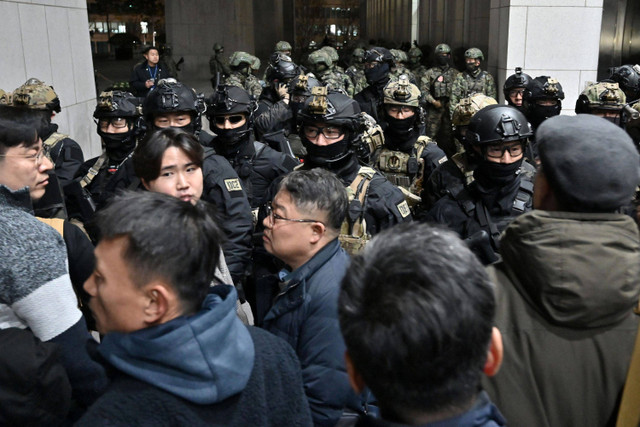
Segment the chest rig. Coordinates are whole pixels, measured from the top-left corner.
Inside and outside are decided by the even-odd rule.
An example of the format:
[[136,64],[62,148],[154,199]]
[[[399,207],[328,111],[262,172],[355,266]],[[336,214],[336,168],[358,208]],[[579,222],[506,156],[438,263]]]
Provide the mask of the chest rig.
[[375,170],[369,167],[361,167],[357,175],[353,182],[346,188],[349,201],[349,206],[346,218],[342,224],[339,236],[339,240],[344,250],[351,255],[358,254],[372,237],[367,231],[366,221],[364,217],[370,183],[376,172]]

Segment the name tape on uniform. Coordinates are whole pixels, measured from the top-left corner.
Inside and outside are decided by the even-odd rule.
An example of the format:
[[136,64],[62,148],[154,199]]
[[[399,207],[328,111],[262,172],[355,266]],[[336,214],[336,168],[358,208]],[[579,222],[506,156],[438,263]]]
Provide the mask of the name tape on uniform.
[[397,205],[398,210],[403,218],[405,218],[409,216],[410,214],[410,209],[406,201],[404,201]]
[[236,179],[228,179],[224,180],[224,181],[226,187],[229,192],[237,191],[241,191],[242,189],[239,179],[235,178]]

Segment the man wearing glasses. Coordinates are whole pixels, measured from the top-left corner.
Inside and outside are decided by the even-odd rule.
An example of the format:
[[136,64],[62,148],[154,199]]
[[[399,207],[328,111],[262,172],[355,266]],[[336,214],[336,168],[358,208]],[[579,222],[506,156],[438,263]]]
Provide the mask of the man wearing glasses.
[[464,239],[469,239],[469,244],[483,262],[487,264],[494,262],[498,259],[500,234],[515,217],[532,209],[533,184],[530,177],[522,173],[525,148],[532,133],[525,116],[513,107],[502,105],[489,105],[474,115],[465,134],[469,148],[479,155],[480,159],[473,173],[474,180],[461,191],[454,195],[450,193],[436,202],[426,216],[426,220],[446,224]]
[[345,346],[340,334],[337,313],[337,303],[340,284],[349,260],[347,253],[341,248],[338,236],[347,211],[348,199],[344,186],[331,172],[318,168],[312,170],[291,172],[280,182],[277,193],[268,209],[268,215],[263,222],[265,229],[263,238],[265,249],[285,263],[287,267],[280,272],[279,289],[274,289],[275,301],[264,319],[262,327],[292,344],[301,363],[304,387],[311,409],[314,425],[335,425],[342,415],[343,408],[360,409],[359,399],[350,389],[344,359]]

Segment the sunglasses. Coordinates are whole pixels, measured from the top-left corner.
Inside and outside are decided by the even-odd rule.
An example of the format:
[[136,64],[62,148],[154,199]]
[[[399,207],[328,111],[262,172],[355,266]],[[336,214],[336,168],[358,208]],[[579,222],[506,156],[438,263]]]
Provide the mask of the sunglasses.
[[227,120],[232,125],[240,123],[244,118],[245,120],[245,116],[240,114],[241,115],[222,116],[218,116],[214,117],[214,120],[217,125],[223,125]]

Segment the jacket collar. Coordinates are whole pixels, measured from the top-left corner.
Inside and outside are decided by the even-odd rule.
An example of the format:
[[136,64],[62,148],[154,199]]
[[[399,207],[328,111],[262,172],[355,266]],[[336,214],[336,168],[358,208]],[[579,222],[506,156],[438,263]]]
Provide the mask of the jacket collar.
[[23,210],[33,215],[33,205],[28,186],[18,190],[14,191],[10,189],[4,185],[0,184],[0,205],[6,205]]

